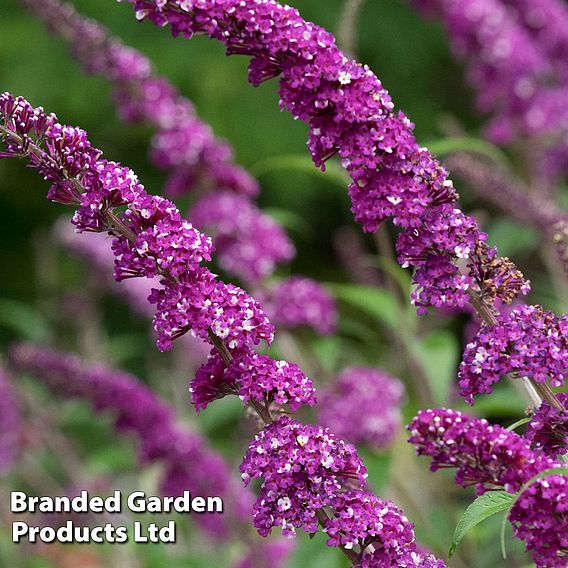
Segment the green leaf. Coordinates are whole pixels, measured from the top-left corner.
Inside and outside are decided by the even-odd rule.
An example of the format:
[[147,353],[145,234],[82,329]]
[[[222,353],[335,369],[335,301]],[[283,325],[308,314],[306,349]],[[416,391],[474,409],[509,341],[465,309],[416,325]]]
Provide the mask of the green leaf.
[[317,168],[308,156],[302,154],[300,155],[281,155],[262,160],[254,164],[249,170],[253,176],[258,177],[277,170],[291,170],[303,172],[320,177],[323,176],[329,180],[344,188],[350,183],[350,178],[340,165],[332,161],[326,162],[326,171],[324,172]]
[[456,375],[459,358],[459,344],[455,336],[447,330],[440,329],[432,332],[417,342],[414,340],[414,348],[418,351],[417,358],[421,361],[427,376],[437,404],[445,404],[447,401],[448,393]]
[[508,510],[516,496],[504,491],[495,491],[486,493],[477,498],[466,510],[460,519],[456,527],[450,548],[448,553],[449,557],[453,556],[457,547],[467,532],[480,523],[491,516],[501,511]]
[[520,419],[515,422],[509,426],[507,428],[508,431],[514,431],[521,426],[528,423],[532,420],[532,417],[526,417],[521,419]]
[[45,318],[39,311],[28,305],[18,301],[7,299],[0,299],[0,324],[9,329],[20,337],[33,342],[44,343],[48,341],[50,335],[49,326]]
[[467,151],[472,152],[486,156],[498,163],[504,166],[508,166],[508,158],[500,148],[482,139],[471,137],[451,137],[431,141],[424,144],[431,152],[439,157],[462,151]]
[[338,300],[346,303],[362,311],[392,328],[398,326],[400,317],[399,310],[397,306],[397,302],[390,292],[384,289],[375,288],[352,284],[327,284],[328,289],[333,293]]

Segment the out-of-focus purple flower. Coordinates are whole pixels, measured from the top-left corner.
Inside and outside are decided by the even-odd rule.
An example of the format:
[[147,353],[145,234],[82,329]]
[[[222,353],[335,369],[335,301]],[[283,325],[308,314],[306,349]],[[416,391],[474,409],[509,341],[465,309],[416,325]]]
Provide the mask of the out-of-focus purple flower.
[[22,447],[22,425],[19,407],[18,403],[15,398],[9,378],[4,368],[0,365],[0,476],[6,474],[12,467],[15,462],[18,458]]
[[401,406],[404,396],[404,388],[401,382],[378,369],[365,367],[351,367],[342,371],[327,391],[322,394],[318,410],[319,421],[341,437],[355,444],[367,444],[375,448],[383,448],[393,441],[401,424]]
[[561,386],[564,382],[568,357],[568,325],[565,319],[558,320],[553,313],[545,310],[539,306],[518,305],[506,313],[501,313],[497,318],[497,325],[491,326],[483,324],[473,341],[466,346],[459,372],[460,392],[469,404],[473,403],[473,395],[492,392],[492,386],[508,373],[514,373],[522,377],[529,377],[538,382],[544,383],[549,379],[552,386]]
[[217,139],[209,126],[197,117],[192,104],[178,93],[176,89],[163,78],[154,76],[151,63],[144,55],[113,38],[103,26],[78,14],[72,5],[54,0],[21,0],[25,5],[47,24],[52,31],[65,39],[70,45],[72,52],[87,73],[101,75],[113,85],[113,98],[123,119],[133,122],[148,121],[158,128],[153,141],[151,155],[156,165],[172,170],[172,177],[168,186],[173,196],[186,192],[196,185],[203,184],[252,196],[259,192],[258,183],[245,170],[234,163],[232,150],[228,143]]
[[561,77],[568,80],[568,8],[563,0],[502,0],[517,21],[523,25],[538,46],[548,57]]
[[304,425],[284,416],[261,431],[250,445],[240,468],[246,486],[251,479],[262,478],[263,484],[253,510],[254,525],[262,536],[268,535],[274,527],[280,527],[284,535],[293,536],[297,527],[309,533],[316,532],[318,524],[317,510],[332,504],[333,499],[346,483],[365,484],[366,471],[354,448],[338,439],[328,430],[318,426]]
[[324,286],[313,280],[299,276],[294,276],[280,281],[275,285],[260,293],[261,298],[264,309],[276,326],[286,329],[292,329],[302,326],[309,326],[322,335],[328,335],[334,333],[337,323],[337,311],[334,299]]
[[154,393],[131,375],[97,364],[88,364],[73,355],[28,344],[19,344],[12,347],[10,354],[10,361],[16,369],[30,373],[40,379],[58,395],[88,400],[97,412],[110,411],[115,415],[115,428],[120,432],[128,432],[136,437],[141,464],[157,462],[164,464],[165,470],[161,483],[162,492],[167,495],[181,495],[185,489],[202,496],[221,496],[225,501],[226,514],[221,515],[197,515],[197,519],[215,538],[224,539],[238,528],[230,523],[247,521],[252,500],[250,493],[239,488],[238,480],[231,476],[229,466],[222,458],[207,447],[207,442],[197,433],[188,431],[177,424],[172,409],[156,397]]
[[426,455],[432,458],[431,470],[435,471],[442,468],[453,468],[457,470],[456,483],[464,487],[474,485],[479,493],[496,488],[502,488],[511,493],[518,491],[525,483],[541,471],[561,464],[531,449],[529,442],[517,434],[497,425],[490,425],[486,420],[471,417],[453,409],[437,409],[420,411],[407,428],[412,433],[408,441],[416,447],[418,455]]
[[295,249],[282,227],[262,211],[249,199],[245,196],[229,192],[214,192],[203,197],[193,205],[189,213],[193,223],[209,231],[214,240],[220,266],[230,273],[238,276],[245,282],[256,283],[273,273],[277,264],[288,262],[294,257]]
[[564,406],[564,410],[560,410],[543,401],[541,405],[534,413],[528,426],[525,436],[531,443],[533,448],[539,449],[552,458],[558,458],[568,452],[568,393],[558,393],[556,396],[557,400]]
[[259,543],[249,552],[234,565],[234,568],[283,568],[287,562],[293,549],[293,542],[289,539],[273,539]]
[[568,475],[553,475],[536,481],[523,491],[509,514],[508,519],[512,523],[515,536],[525,541],[527,549],[538,567],[557,568],[565,568],[568,556]]
[[493,112],[495,116],[488,128],[493,141],[505,143],[522,134],[529,134],[548,130],[554,127],[554,121],[559,117],[551,112],[557,105],[551,105],[553,100],[560,101],[553,88],[548,86],[547,81],[554,85],[554,67],[539,46],[499,0],[416,0],[416,4],[431,13],[437,14],[442,20],[457,54],[467,60],[468,67],[467,72],[469,81],[477,89],[477,104],[482,112]]

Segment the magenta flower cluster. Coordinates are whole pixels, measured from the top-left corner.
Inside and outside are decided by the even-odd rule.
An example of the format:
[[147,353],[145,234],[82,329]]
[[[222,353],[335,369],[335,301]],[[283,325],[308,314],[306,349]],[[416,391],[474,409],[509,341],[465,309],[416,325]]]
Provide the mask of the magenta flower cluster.
[[291,412],[297,411],[302,405],[313,406],[316,402],[315,390],[311,381],[296,364],[275,360],[266,355],[262,355],[251,352],[238,353],[227,367],[217,352],[213,350],[207,362],[200,367],[191,383],[190,389],[193,403],[197,411],[204,409],[213,401],[231,394],[238,395],[245,404],[253,401],[260,404],[269,412],[272,402],[279,406],[287,406]]
[[354,448],[335,437],[330,431],[319,426],[305,425],[285,416],[263,429],[250,444],[240,468],[246,486],[253,479],[261,478],[263,483],[253,509],[254,524],[260,534],[266,536],[276,527],[281,528],[284,535],[293,536],[298,527],[309,533],[317,532],[318,524],[317,510],[333,504],[333,500],[348,482],[360,486],[365,484],[366,470]]
[[497,325],[491,326],[483,324],[474,339],[466,347],[459,372],[460,392],[471,405],[474,395],[492,392],[492,386],[508,373],[513,373],[517,376],[527,377],[544,384],[548,378],[553,386],[563,386],[567,371],[568,351],[568,321],[565,316],[559,319],[552,313],[539,306],[530,306],[520,305],[497,316]]
[[[41,108],[35,109],[24,100],[6,93],[0,96],[0,111],[6,130],[4,134],[6,150],[4,156],[28,155],[31,167],[36,167],[52,185],[48,195],[51,200],[66,204],[75,203],[78,207],[72,221],[79,231],[106,231],[115,237],[112,244],[115,257],[115,275],[119,278],[141,276],[152,278],[160,274],[162,287],[153,289],[149,299],[157,308],[154,323],[159,349],[169,349],[173,340],[189,331],[206,341],[211,341],[211,335],[225,341],[230,349],[256,345],[262,341],[272,342],[273,328],[258,304],[240,288],[220,281],[207,268],[199,266],[199,261],[209,259],[212,248],[210,240],[182,219],[174,204],[164,198],[148,195],[131,170],[118,164],[101,159],[101,152],[91,146],[83,130],[59,125],[54,115],[47,116]],[[117,211],[117,207],[127,207],[122,214]],[[45,142],[45,151],[40,147]]]
[[282,360],[275,360],[266,355],[260,355],[253,352],[234,359],[227,371],[228,375],[237,379],[239,386],[239,395],[244,404],[254,400],[269,407],[273,402],[281,406],[288,405],[292,412],[297,411],[302,405],[313,406],[316,402],[315,390],[312,382],[301,370],[298,365]]
[[568,475],[555,475],[538,480],[523,491],[508,517],[513,526],[515,536],[525,541],[527,550],[531,552],[537,566],[545,566],[549,568],[565,568],[568,555]]
[[311,279],[299,276],[293,276],[278,282],[273,286],[261,291],[259,296],[266,312],[277,327],[285,329],[294,329],[300,327],[310,327],[322,335],[329,335],[335,331],[337,324],[337,310],[334,298],[322,285]]
[[567,489],[568,475],[553,475],[536,480],[526,490],[525,485],[538,474],[546,470],[560,467],[564,464],[549,457],[540,451],[531,449],[529,441],[524,438],[497,425],[491,425],[484,419],[473,418],[455,410],[436,409],[420,411],[408,427],[411,434],[409,442],[415,445],[419,455],[428,455],[432,460],[431,469],[456,468],[456,482],[463,486],[476,485],[478,493],[498,488],[514,494],[523,489],[509,516],[516,536],[524,541],[538,566],[557,568],[564,567],[568,550],[568,522]]
[[221,3],[211,0],[195,2],[184,0],[129,0],[134,4],[138,19],[148,19],[160,26],[170,25],[174,34],[189,38],[198,33],[204,33],[223,42],[229,54],[251,55],[249,78],[254,85],[280,74],[280,105],[311,126],[308,145],[315,164],[322,167],[329,158],[337,153],[353,180],[349,189],[355,217],[367,231],[374,231],[382,221],[390,218],[403,230],[397,246],[400,261],[416,269],[414,280],[418,287],[413,299],[421,314],[430,306],[463,306],[467,300],[466,291],[476,283],[458,269],[457,262],[465,262],[473,251],[475,242],[486,240],[474,220],[463,215],[456,207],[457,194],[443,167],[428,151],[417,144],[412,132],[413,126],[403,114],[395,111],[390,96],[369,68],[349,59],[337,48],[333,36],[318,26],[303,20],[297,10],[272,0],[260,3],[254,0],[232,0]]
[[372,494],[361,490],[350,490],[336,496],[334,500],[334,514],[326,521],[324,530],[328,535],[328,546],[345,546],[348,550],[358,546],[363,552],[362,562],[356,566],[369,568],[390,567],[419,567],[445,568],[444,563],[431,556],[421,554],[418,550],[412,524],[391,501],[384,501]]
[[273,273],[277,264],[288,262],[295,256],[295,248],[281,226],[274,220],[263,212],[246,196],[226,191],[217,191],[208,194],[196,202],[191,208],[189,214],[192,222],[208,231],[214,239],[220,266],[229,273],[237,276],[242,280],[250,284],[257,283]]
[[529,442],[517,434],[497,425],[492,425],[483,419],[473,418],[453,409],[421,410],[408,426],[411,435],[408,442],[416,446],[418,455],[426,455],[432,458],[431,470],[435,471],[442,468],[457,468],[456,483],[464,487],[474,485],[479,493],[496,488],[502,488],[509,492],[516,492],[530,479],[540,472],[555,466],[557,462],[531,449]]
[[355,444],[366,444],[374,448],[383,448],[392,443],[401,425],[401,407],[404,397],[404,388],[401,382],[378,369],[365,367],[350,367],[342,371],[327,390],[323,392],[318,410],[319,422],[328,427],[339,436]]
[[555,396],[563,407],[563,410],[557,409],[545,401],[541,405],[534,413],[528,425],[525,436],[531,443],[533,448],[538,449],[542,451],[549,456],[556,459],[568,452],[568,393],[559,393]]

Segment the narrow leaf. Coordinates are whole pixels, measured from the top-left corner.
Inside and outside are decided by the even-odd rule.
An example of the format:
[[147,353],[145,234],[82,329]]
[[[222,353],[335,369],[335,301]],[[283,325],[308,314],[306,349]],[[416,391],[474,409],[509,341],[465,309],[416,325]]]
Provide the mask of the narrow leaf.
[[529,423],[532,419],[532,417],[525,417],[523,418],[518,420],[509,426],[507,428],[508,431],[514,431],[525,424]]
[[494,514],[509,508],[511,504],[515,499],[516,495],[502,491],[497,492],[488,492],[477,498],[466,510],[457,524],[449,551],[448,556],[452,557],[457,547],[467,532],[480,523]]

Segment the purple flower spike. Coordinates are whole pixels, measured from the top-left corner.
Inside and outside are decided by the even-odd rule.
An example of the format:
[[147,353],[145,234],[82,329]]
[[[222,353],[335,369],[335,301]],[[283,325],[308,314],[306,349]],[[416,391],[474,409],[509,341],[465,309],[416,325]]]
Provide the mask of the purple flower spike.
[[531,553],[537,566],[551,568],[565,568],[568,556],[568,476],[553,475],[536,481],[523,492],[511,511],[508,517],[513,526],[514,533],[516,537],[525,541],[527,550]]
[[338,439],[328,430],[321,427],[301,424],[285,416],[268,426],[257,435],[249,447],[240,468],[245,485],[249,485],[250,479],[263,478],[263,484],[253,510],[254,525],[262,536],[269,535],[274,527],[280,527],[285,536],[294,536],[297,527],[310,533],[315,532],[318,525],[317,510],[323,507],[330,506],[345,484],[365,485],[366,471],[354,448]]
[[299,276],[294,276],[279,282],[273,287],[261,293],[263,306],[275,325],[280,328],[292,329],[302,326],[308,326],[324,336],[334,333],[337,323],[337,309],[334,299],[324,286],[313,280]]
[[492,392],[492,386],[508,373],[514,373],[522,377],[527,377],[544,384],[549,378],[551,385],[557,387],[563,385],[567,373],[568,349],[568,329],[565,318],[560,320],[552,313],[539,306],[529,306],[522,305],[514,307],[510,312],[499,314],[497,326],[482,325],[474,340],[467,345],[459,371],[460,394],[472,405],[474,395]]
[[[417,286],[412,298],[420,314],[425,313],[429,306],[463,306],[469,301],[468,290],[475,281],[468,273],[467,267],[478,243],[486,241],[474,220],[456,209],[458,195],[444,167],[424,148],[418,145],[413,134],[414,126],[404,114],[395,110],[391,97],[370,69],[345,56],[338,48],[332,35],[323,29],[302,19],[297,10],[274,0],[228,0],[221,2],[214,0],[128,0],[134,5],[138,20],[148,19],[160,27],[169,25],[174,36],[190,38],[201,32],[224,43],[228,54],[250,55],[249,79],[253,86],[273,77],[279,77],[280,106],[310,126],[308,147],[315,165],[324,168],[327,160],[336,154],[352,179],[349,189],[354,215],[365,231],[375,231],[382,222],[389,219],[404,230],[398,245],[399,260],[416,269],[414,280]],[[517,68],[524,70],[530,64],[540,65],[530,54],[517,63]],[[491,44],[496,56],[499,44],[497,40]]]
[[363,551],[371,544],[377,560],[381,556],[384,566],[395,565],[400,560],[416,549],[415,536],[413,530],[414,526],[391,501],[384,502],[373,494],[358,490],[351,490],[336,496],[333,501],[334,514],[325,524],[324,530],[328,535],[328,546],[345,546],[349,549],[359,547]]
[[435,471],[442,468],[457,468],[456,483],[464,487],[475,485],[478,493],[495,488],[502,488],[511,493],[518,491],[524,484],[538,473],[546,469],[562,465],[543,454],[532,450],[528,441],[517,434],[497,425],[491,425],[484,419],[473,418],[458,411],[445,408],[420,411],[407,428],[411,434],[409,442],[416,446],[417,455],[426,455],[432,458],[431,470]]
[[235,359],[227,371],[228,375],[235,378],[239,386],[239,397],[246,403],[252,400],[262,403],[269,407],[273,402],[279,405],[288,405],[291,411],[295,412],[303,405],[313,406],[316,402],[315,391],[312,381],[302,372],[298,365],[281,360],[277,361],[267,356],[250,352],[243,356]]

